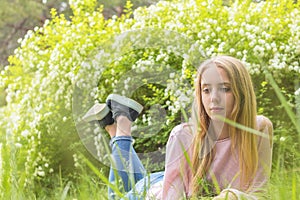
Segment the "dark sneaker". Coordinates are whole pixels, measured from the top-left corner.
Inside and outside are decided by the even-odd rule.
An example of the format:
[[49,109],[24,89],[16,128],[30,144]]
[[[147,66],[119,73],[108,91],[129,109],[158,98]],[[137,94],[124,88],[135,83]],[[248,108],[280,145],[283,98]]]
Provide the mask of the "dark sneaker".
[[108,106],[111,110],[112,111],[113,119],[116,120],[116,116],[117,117],[121,115],[125,116],[132,122],[136,120],[136,119],[143,109],[143,106],[137,102],[129,98],[115,94],[111,94],[107,97],[106,102]]
[[106,104],[101,104],[97,103],[89,109],[87,113],[83,116],[82,120],[86,122],[91,122],[98,121],[101,127],[103,128],[108,125],[110,125],[114,123],[114,121],[112,117],[112,114],[109,108]]

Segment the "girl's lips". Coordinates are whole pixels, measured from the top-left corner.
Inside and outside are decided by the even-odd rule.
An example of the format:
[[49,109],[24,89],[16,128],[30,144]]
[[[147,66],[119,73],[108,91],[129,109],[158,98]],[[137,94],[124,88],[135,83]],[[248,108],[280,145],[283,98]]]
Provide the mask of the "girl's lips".
[[224,110],[223,108],[219,107],[214,107],[210,108],[211,111],[215,111],[216,112]]

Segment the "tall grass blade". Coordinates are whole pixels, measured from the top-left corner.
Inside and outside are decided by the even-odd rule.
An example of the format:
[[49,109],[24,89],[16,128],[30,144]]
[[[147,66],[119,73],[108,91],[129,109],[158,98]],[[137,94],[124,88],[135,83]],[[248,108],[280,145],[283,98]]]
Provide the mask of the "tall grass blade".
[[270,136],[268,135],[267,135],[259,131],[248,127],[241,124],[238,124],[238,123],[227,118],[225,118],[222,116],[218,116],[216,117],[228,124],[235,127],[248,132],[262,137],[267,138]]
[[67,197],[67,195],[71,185],[71,184],[70,180],[65,187],[61,196],[61,200],[65,200]]
[[271,85],[275,91],[276,94],[278,98],[283,106],[289,117],[291,121],[294,125],[299,135],[299,141],[300,139],[300,126],[297,122],[297,118],[295,114],[292,110],[284,96],[281,92],[280,88],[279,88],[274,79],[272,75],[267,71],[265,71],[266,78],[268,79]]
[[124,193],[123,195],[116,186],[109,182],[109,181],[104,175],[100,173],[98,169],[87,159],[82,155],[81,156],[83,160],[94,173],[109,187],[116,193],[119,197],[124,198]]

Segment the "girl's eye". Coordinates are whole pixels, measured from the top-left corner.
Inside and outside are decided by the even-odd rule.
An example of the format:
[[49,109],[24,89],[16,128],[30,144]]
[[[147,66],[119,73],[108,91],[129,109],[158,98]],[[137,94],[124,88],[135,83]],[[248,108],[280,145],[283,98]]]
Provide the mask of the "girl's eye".
[[225,92],[229,92],[230,90],[231,89],[227,87],[224,87],[220,88],[220,91]]
[[210,91],[210,89],[208,88],[203,88],[202,92],[205,93],[209,93]]

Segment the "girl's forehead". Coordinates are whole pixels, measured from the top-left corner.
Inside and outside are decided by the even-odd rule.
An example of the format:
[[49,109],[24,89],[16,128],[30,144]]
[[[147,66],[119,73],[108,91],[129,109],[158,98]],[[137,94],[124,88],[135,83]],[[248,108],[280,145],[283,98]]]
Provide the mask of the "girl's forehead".
[[208,68],[202,73],[201,78],[201,84],[217,84],[230,83],[229,77],[228,76],[226,72],[223,68],[213,66]]

